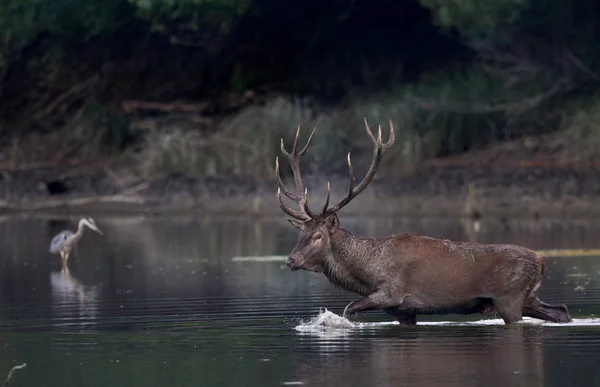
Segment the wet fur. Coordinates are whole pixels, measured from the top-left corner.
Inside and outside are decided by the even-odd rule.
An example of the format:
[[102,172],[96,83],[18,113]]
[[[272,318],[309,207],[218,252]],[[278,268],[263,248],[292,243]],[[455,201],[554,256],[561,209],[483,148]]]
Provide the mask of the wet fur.
[[[318,219],[294,224],[302,230],[298,243],[288,258],[288,264],[293,270],[301,269],[322,273],[337,287],[366,297],[348,305],[350,315],[362,311],[381,309],[394,316],[402,323],[415,324],[417,314],[466,314],[498,312],[507,324],[521,320],[523,315],[556,322],[570,322],[571,317],[566,306],[544,304],[537,296],[546,268],[543,259],[534,252],[523,247],[505,244],[481,244],[469,242],[459,242],[409,234],[393,235],[380,238],[367,238],[355,236],[340,227],[338,217],[334,215],[326,219]],[[322,240],[314,241],[315,234],[323,235]]]

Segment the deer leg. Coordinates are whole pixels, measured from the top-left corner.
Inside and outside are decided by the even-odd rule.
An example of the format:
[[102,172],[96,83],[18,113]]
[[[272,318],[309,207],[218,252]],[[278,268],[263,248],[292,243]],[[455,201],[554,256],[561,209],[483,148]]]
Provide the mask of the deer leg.
[[380,291],[376,291],[367,297],[354,301],[347,305],[343,313],[343,318],[348,318],[353,316],[359,312],[374,310],[379,309],[384,309],[396,306],[391,301],[384,293]]
[[347,318],[353,317],[356,313],[366,311],[375,310],[380,308],[369,298],[367,297],[352,302],[346,306],[343,313],[343,317],[349,319]]
[[506,294],[493,300],[494,308],[498,313],[507,325],[515,323],[522,320],[523,310],[523,302],[524,297],[518,295]]
[[529,317],[535,318],[556,323],[565,323],[572,322],[572,318],[566,306],[562,304],[554,305],[545,303],[536,298],[525,305],[523,309],[523,315]]
[[572,318],[566,305],[562,304],[548,304],[540,300],[538,296],[538,290],[541,284],[540,280],[533,288],[524,302],[523,311],[524,316],[535,318],[556,323],[565,323],[572,322]]
[[409,313],[400,311],[396,308],[387,308],[383,311],[395,317],[400,324],[403,325],[416,325],[417,322],[415,313]]

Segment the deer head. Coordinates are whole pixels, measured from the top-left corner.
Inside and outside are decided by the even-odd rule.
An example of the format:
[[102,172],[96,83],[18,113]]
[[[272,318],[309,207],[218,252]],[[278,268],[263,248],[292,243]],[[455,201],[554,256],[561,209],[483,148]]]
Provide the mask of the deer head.
[[[300,172],[300,159],[307,151],[317,128],[314,128],[306,144],[302,150],[298,151],[298,143],[300,131],[300,126],[298,128],[291,154],[285,150],[283,138],[281,140],[281,150],[288,160],[291,166],[296,186],[296,195],[288,190],[283,183],[280,176],[278,158],[276,158],[276,174],[278,183],[277,198],[279,205],[284,212],[293,218],[287,220],[301,231],[299,240],[287,259],[286,264],[293,271],[302,269],[312,271],[321,271],[323,259],[332,255],[331,238],[339,227],[338,212],[366,188],[373,178],[381,161],[383,154],[393,145],[395,138],[393,125],[390,120],[390,133],[389,140],[383,145],[381,126],[379,126],[378,137],[375,138],[365,118],[365,128],[373,144],[373,157],[371,165],[363,180],[356,186],[349,152],[347,158],[349,170],[349,186],[347,195],[334,205],[330,206],[330,183],[328,182],[326,199],[321,213],[313,213],[308,206],[308,193],[303,184]],[[294,210],[283,203],[281,192],[300,206],[298,210]]]

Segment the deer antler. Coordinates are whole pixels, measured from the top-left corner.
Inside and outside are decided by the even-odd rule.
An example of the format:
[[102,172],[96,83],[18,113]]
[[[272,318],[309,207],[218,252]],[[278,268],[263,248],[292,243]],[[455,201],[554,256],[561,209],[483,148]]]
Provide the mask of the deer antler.
[[373,178],[379,166],[383,155],[393,144],[395,140],[395,135],[392,121],[390,119],[390,134],[389,139],[384,145],[382,142],[382,134],[381,125],[379,125],[377,140],[373,135],[365,117],[364,121],[366,130],[373,143],[374,148],[371,166],[363,179],[355,189],[354,186],[355,182],[353,169],[349,152],[347,158],[349,170],[349,186],[347,196],[334,205],[329,208],[330,192],[330,186],[328,182],[327,197],[321,215],[322,217],[326,217],[339,211],[366,188]]
[[[292,168],[298,195],[294,194],[287,189],[280,178],[278,157],[276,157],[276,173],[278,184],[277,199],[282,210],[293,218],[304,221],[315,218],[315,214],[311,212],[307,205],[307,189],[304,188],[301,177],[300,170],[300,157],[305,154],[308,149],[316,130],[316,126],[313,130],[306,144],[302,150],[298,151],[297,148],[300,131],[299,125],[296,135],[291,154],[285,150],[283,138],[281,140],[281,151],[287,158]],[[297,203],[300,207],[300,211],[293,210],[284,204],[281,197],[281,190],[290,199]]]
[[[317,128],[314,128],[306,144],[302,150],[297,151],[300,129],[299,125],[291,154],[285,150],[283,139],[281,139],[281,151],[287,158],[292,168],[298,195],[294,194],[287,189],[280,178],[278,157],[276,157],[276,173],[278,184],[277,198],[280,206],[283,211],[294,218],[303,221],[318,218],[325,218],[339,211],[366,188],[373,178],[379,166],[383,155],[395,142],[395,135],[392,121],[390,119],[390,134],[389,139],[384,145],[382,142],[382,130],[380,124],[378,130],[378,135],[377,140],[374,136],[365,117],[364,121],[367,133],[371,139],[374,147],[372,163],[368,171],[363,179],[356,188],[353,169],[351,162],[350,153],[348,153],[349,181],[348,195],[331,207],[329,206],[331,187],[328,181],[327,196],[321,214],[315,215],[308,207],[307,189],[304,188],[301,177],[300,170],[300,157],[305,154],[308,149]],[[297,203],[300,207],[300,211],[294,210],[286,206],[283,202],[281,196],[281,190],[290,199]]]

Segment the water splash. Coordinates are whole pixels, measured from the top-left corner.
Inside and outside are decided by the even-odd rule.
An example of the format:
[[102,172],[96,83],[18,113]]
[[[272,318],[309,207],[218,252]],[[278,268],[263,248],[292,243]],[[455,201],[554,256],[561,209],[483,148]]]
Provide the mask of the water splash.
[[294,328],[297,331],[306,334],[310,334],[317,335],[324,338],[331,338],[349,335],[354,329],[371,328],[382,326],[388,326],[398,323],[394,321],[384,322],[353,322],[326,309],[321,309],[318,315],[306,322],[302,322]]
[[[317,334],[321,336],[344,336],[357,329],[374,328],[393,325],[399,325],[398,321],[374,322],[353,322],[327,309],[321,309],[318,315],[305,322],[301,322],[294,329],[299,332]],[[416,326],[501,326],[505,325],[501,318],[490,318],[471,321],[419,321]],[[600,318],[585,318],[575,319],[570,323],[565,324],[553,323],[527,317],[524,317],[520,324],[551,326],[556,327],[593,326],[600,326]]]
[[320,311],[318,315],[314,317],[307,322],[302,323],[296,327],[296,330],[301,331],[311,331],[315,329],[326,330],[330,328],[335,329],[349,329],[354,328],[358,325],[349,320],[332,312],[326,309]]
[[[589,326],[600,326],[600,318],[582,318],[580,319],[574,318],[571,323],[554,323],[528,317],[523,317],[523,320],[519,322],[520,324],[531,325],[539,325],[557,327]],[[505,325],[504,321],[500,318],[495,318],[493,319],[484,319],[472,321],[438,321],[418,322],[418,325],[441,326],[495,326],[499,325],[500,326]]]

